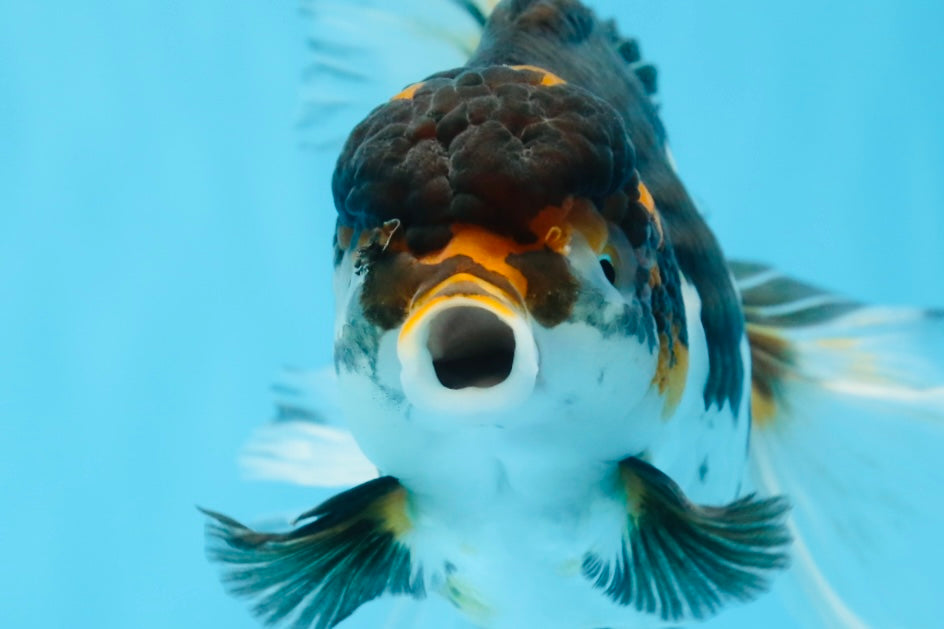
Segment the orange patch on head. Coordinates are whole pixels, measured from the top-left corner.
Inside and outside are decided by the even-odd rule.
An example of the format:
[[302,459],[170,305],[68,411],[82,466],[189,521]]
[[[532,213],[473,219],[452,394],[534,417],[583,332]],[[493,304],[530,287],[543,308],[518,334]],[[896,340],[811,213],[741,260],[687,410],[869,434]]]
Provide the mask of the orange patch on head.
[[606,221],[593,203],[584,199],[576,199],[567,217],[567,221],[571,228],[580,233],[595,252],[600,253],[605,249],[609,240],[609,228]]
[[540,67],[531,65],[514,65],[510,68],[517,70],[537,72],[543,76],[539,85],[546,86],[551,86],[564,84],[567,82],[558,76]]
[[419,82],[410,85],[392,97],[391,100],[409,100],[413,98],[417,90],[421,88],[424,84],[424,82]]
[[419,257],[418,261],[423,264],[435,265],[455,256],[466,256],[484,268],[505,277],[522,296],[527,295],[527,279],[519,270],[507,263],[508,255],[534,250],[534,246],[522,245],[509,238],[494,233],[476,225],[457,224],[452,227],[453,237],[444,248],[434,253]]
[[417,257],[419,264],[435,265],[457,256],[465,256],[485,269],[504,277],[517,292],[518,296],[509,296],[514,300],[525,297],[528,293],[528,281],[524,274],[508,262],[509,256],[531,252],[548,250],[567,256],[572,234],[576,229],[597,253],[605,249],[609,236],[607,223],[590,200],[569,197],[559,206],[547,206],[535,215],[528,224],[528,228],[537,239],[533,243],[522,243],[474,224],[455,224],[451,226],[452,237],[442,249]]
[[652,383],[664,397],[664,405],[662,415],[662,419],[669,419],[677,407],[684,392],[687,378],[689,362],[688,348],[679,341],[677,326],[672,333],[674,337],[671,350],[668,336],[664,333],[660,334],[660,348],[657,367]]
[[538,239],[540,245],[546,246],[550,249],[563,254],[570,240],[570,226],[566,220],[575,204],[573,198],[567,198],[561,206],[549,206],[541,210],[529,223],[529,229]]
[[605,249],[609,238],[609,229],[605,220],[592,202],[585,199],[568,197],[561,206],[549,206],[540,211],[529,223],[529,228],[543,245],[557,253],[566,254],[573,230],[580,233],[595,252],[600,253]]

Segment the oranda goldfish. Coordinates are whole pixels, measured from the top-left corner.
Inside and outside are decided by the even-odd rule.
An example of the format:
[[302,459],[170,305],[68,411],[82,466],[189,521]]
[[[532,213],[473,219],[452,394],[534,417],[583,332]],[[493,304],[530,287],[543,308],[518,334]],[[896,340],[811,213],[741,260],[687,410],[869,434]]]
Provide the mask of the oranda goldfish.
[[[313,410],[293,405],[255,444],[249,463],[265,475],[347,489],[299,517],[299,526],[285,533],[260,533],[210,511],[210,549],[233,593],[251,599],[264,622],[333,628],[366,602],[381,596],[445,597],[475,626],[514,628],[678,627],[759,597],[786,569],[803,584],[822,625],[909,626],[909,605],[880,600],[929,602],[935,580],[909,567],[907,526],[933,498],[941,472],[902,465],[904,456],[921,457],[940,446],[944,404],[940,360],[944,328],[941,312],[869,307],[794,280],[762,265],[729,261],[676,173],[653,97],[657,77],[635,43],[576,0],[505,0],[499,3],[455,2],[481,26],[480,41],[463,66],[420,79],[377,107],[349,133],[331,181],[336,209],[334,370],[317,378]],[[859,450],[854,442],[863,431],[876,435],[887,451]],[[904,483],[918,508],[894,502]],[[847,573],[865,574],[870,587],[851,586]],[[875,550],[876,563],[848,559]],[[881,529],[878,511],[894,523]]]

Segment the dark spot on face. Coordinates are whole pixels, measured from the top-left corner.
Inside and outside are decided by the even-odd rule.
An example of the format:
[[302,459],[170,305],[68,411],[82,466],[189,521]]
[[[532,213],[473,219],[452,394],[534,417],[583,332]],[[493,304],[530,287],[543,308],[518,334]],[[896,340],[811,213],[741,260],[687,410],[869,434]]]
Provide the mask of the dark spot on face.
[[527,294],[525,298],[530,314],[542,325],[547,328],[553,327],[569,318],[579,293],[579,284],[573,275],[565,258],[558,253],[548,250],[543,250],[509,255],[507,259],[508,264],[522,272],[528,283]]
[[648,344],[651,351],[655,344],[653,331],[654,325],[646,302],[636,299],[616,305],[610,303],[606,295],[593,287],[584,287],[570,315],[570,320],[588,325],[597,330],[604,339],[614,337],[634,337],[641,343]]
[[374,260],[367,271],[361,296],[361,306],[367,320],[383,329],[392,329],[401,324],[405,318],[407,309],[422,279],[416,271],[415,259],[407,253],[388,253]]
[[334,346],[334,362],[337,369],[352,372],[358,372],[370,374],[372,378],[376,372],[376,360],[379,347],[380,329],[363,319],[358,318],[347,322],[343,325],[341,333]]

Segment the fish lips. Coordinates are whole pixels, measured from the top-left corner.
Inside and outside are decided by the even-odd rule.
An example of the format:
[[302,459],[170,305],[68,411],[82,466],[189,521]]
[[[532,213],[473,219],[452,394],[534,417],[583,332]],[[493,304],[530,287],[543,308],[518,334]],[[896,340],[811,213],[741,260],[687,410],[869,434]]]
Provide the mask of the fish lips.
[[494,412],[513,408],[526,400],[534,389],[539,368],[539,355],[528,315],[518,300],[486,281],[467,273],[458,273],[414,300],[397,339],[397,355],[401,366],[400,378],[404,393],[413,405],[424,410],[461,415]]

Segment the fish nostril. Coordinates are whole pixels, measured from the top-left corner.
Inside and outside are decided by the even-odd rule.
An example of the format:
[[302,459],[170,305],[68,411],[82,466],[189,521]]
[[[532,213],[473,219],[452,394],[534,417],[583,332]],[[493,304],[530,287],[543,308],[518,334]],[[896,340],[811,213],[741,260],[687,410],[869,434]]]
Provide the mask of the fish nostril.
[[487,309],[473,306],[459,306],[440,311],[430,323],[427,345],[438,381],[445,387],[451,389],[461,389],[469,387],[488,388],[504,382],[512,371],[516,345],[514,332],[508,325]]

